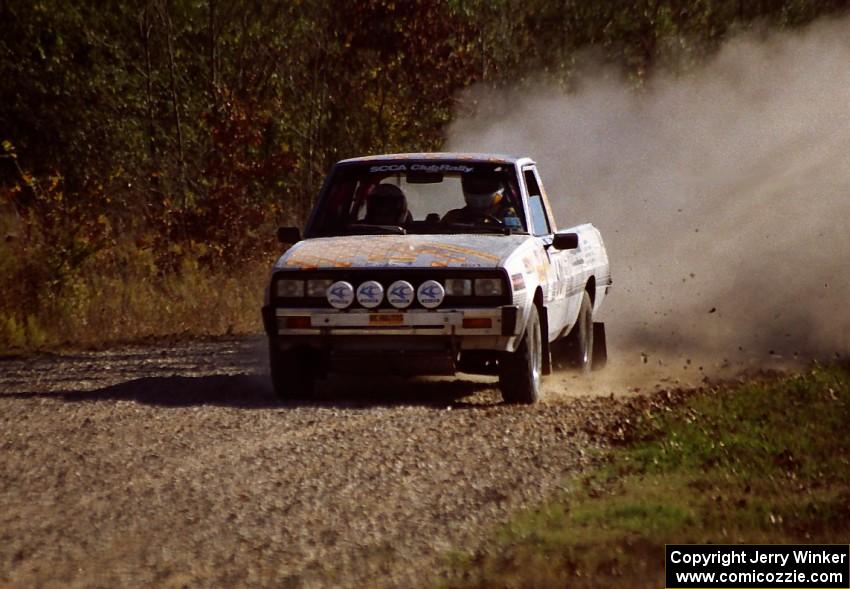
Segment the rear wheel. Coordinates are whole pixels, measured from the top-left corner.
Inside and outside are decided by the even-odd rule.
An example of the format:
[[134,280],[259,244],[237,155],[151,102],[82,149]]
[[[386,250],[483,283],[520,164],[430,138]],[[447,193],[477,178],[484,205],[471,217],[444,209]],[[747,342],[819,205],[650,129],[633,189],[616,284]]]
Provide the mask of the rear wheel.
[[275,394],[282,400],[289,400],[310,397],[314,390],[314,383],[316,376],[316,362],[309,350],[297,348],[281,351],[274,340],[269,340],[269,365],[272,384]]
[[542,368],[542,340],[540,323],[537,308],[533,306],[523,338],[518,348],[512,353],[506,353],[500,365],[499,384],[505,402],[528,404],[534,403],[539,399]]

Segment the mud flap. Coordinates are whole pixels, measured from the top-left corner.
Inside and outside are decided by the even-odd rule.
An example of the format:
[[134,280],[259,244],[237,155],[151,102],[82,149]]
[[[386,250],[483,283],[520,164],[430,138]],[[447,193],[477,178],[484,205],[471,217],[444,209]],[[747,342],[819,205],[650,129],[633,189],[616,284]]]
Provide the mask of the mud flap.
[[593,322],[593,351],[592,370],[595,371],[603,369],[607,363],[607,347],[605,331],[605,327],[603,322]]
[[548,375],[552,373],[553,369],[551,346],[550,342],[548,340],[548,333],[549,329],[548,322],[548,309],[544,306],[538,306],[538,312],[541,330],[541,341],[542,347],[541,351],[542,355],[542,368],[541,373],[544,375]]

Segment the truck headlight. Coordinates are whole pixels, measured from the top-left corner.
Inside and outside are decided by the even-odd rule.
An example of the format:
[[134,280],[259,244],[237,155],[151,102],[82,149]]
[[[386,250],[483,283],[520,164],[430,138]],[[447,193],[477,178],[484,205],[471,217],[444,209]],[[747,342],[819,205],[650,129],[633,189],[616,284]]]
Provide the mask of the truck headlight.
[[306,281],[306,291],[308,297],[325,297],[328,290],[334,281],[327,279],[312,279]]
[[445,285],[446,295],[451,296],[468,296],[472,294],[472,281],[469,279],[456,279],[450,278],[445,280]]
[[503,281],[499,278],[477,278],[474,282],[474,291],[476,296],[499,296],[503,294]]
[[283,279],[276,282],[276,293],[278,297],[289,298],[303,297],[304,295],[305,285],[303,280],[297,280]]

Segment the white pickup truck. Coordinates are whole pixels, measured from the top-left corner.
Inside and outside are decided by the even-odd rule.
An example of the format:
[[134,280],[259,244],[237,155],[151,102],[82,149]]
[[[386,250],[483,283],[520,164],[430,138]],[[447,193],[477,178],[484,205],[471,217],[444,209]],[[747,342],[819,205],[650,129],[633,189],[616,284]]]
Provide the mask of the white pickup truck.
[[592,320],[612,285],[608,257],[599,231],[588,223],[559,231],[534,161],[528,158],[486,154],[420,153],[362,157],[338,162],[327,177],[302,237],[297,227],[281,228],[277,236],[282,243],[293,244],[275,263],[262,312],[269,343],[271,377],[276,392],[282,399],[309,395],[316,380],[329,373],[434,374],[476,373],[497,375],[505,402],[532,403],[540,398],[541,377],[562,364],[584,372],[603,366],[606,358],[604,326]]

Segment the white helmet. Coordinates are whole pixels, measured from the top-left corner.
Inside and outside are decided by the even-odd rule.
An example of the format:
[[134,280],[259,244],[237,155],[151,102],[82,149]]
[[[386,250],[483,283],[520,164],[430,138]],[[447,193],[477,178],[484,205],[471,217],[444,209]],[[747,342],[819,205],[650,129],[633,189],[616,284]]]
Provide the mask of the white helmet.
[[501,180],[497,177],[490,175],[464,174],[461,179],[462,187],[465,201],[468,207],[474,209],[483,211],[491,208],[498,204],[502,199],[504,194],[504,186]]

